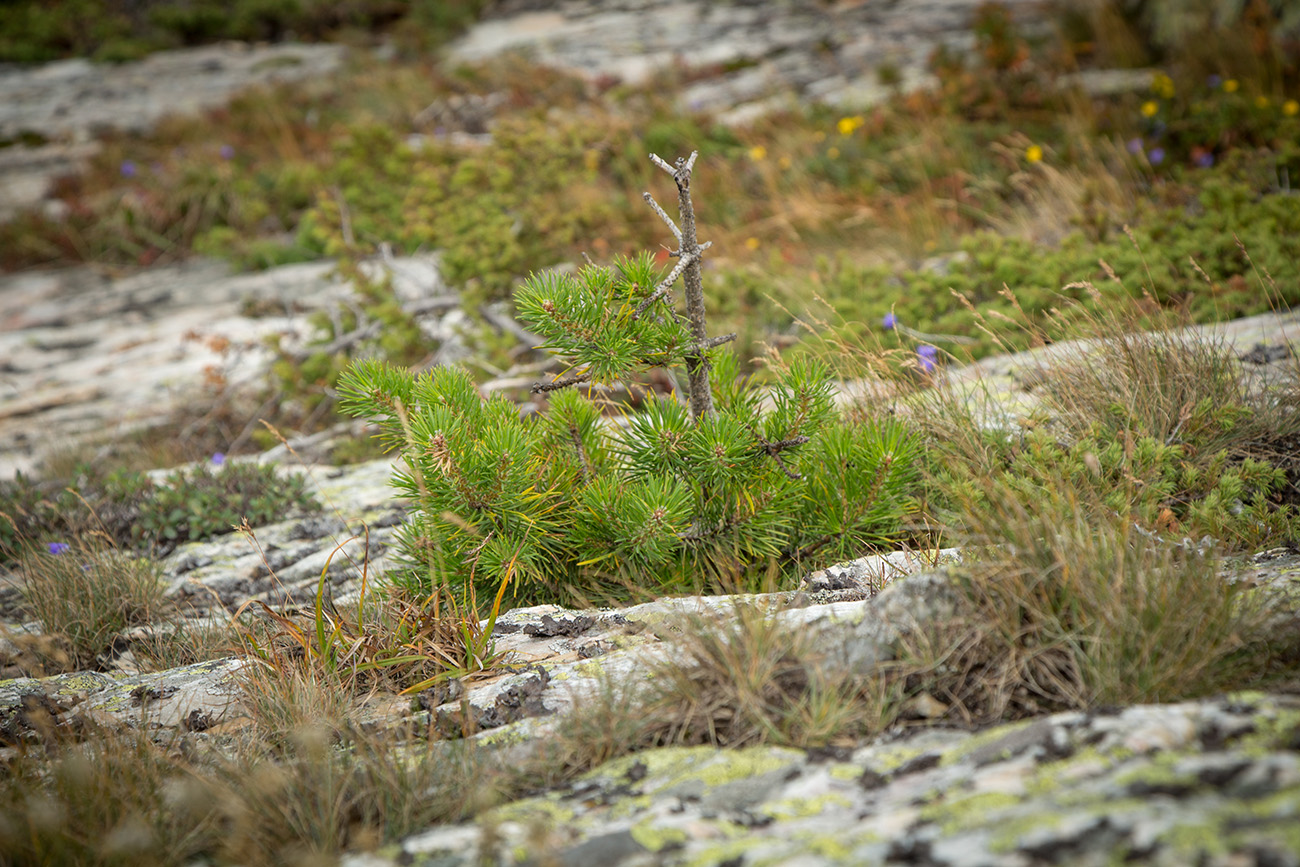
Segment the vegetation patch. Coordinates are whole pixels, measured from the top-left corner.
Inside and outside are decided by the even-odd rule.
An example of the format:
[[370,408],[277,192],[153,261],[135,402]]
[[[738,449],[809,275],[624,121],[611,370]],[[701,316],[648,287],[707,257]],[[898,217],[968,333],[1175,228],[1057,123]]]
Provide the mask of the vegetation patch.
[[68,540],[98,531],[111,545],[127,550],[163,555],[182,542],[205,539],[232,532],[245,523],[255,526],[283,518],[290,511],[317,511],[320,507],[301,474],[281,475],[273,466],[244,462],[225,463],[224,455],[217,454],[211,462],[172,472],[159,480],[140,472],[102,472],[88,465],[81,465],[73,479],[66,483],[34,481],[20,476],[14,480],[0,482],[0,554],[6,561],[20,555],[25,548],[44,547],[53,554],[68,549]]
[[30,612],[41,624],[43,631],[65,647],[50,660],[56,670],[74,671],[98,667],[101,655],[109,651],[120,633],[129,627],[149,621],[162,606],[164,587],[161,581],[158,568],[153,561],[124,554],[95,540],[88,539],[71,544],[54,543],[47,552],[27,552],[19,566],[23,579],[23,600]]
[[[809,107],[729,130],[662,99],[684,73],[671,71],[645,88],[593,86],[516,60],[446,70],[423,59],[356,63],[345,86],[254,91],[212,116],[108,141],[90,173],[61,183],[66,218],[31,215],[0,229],[6,267],[85,261],[122,267],[212,251],[250,268],[329,253],[359,286],[356,306],[319,318],[316,344],[276,365],[276,388],[303,428],[329,422],[332,402],[379,423],[381,445],[402,455],[395,487],[415,507],[400,539],[403,566],[378,593],[363,562],[359,600],[336,604],[323,568],[313,601],[294,612],[250,602],[231,634],[163,633],[148,654],[161,666],[212,652],[233,635],[249,662],[243,688],[250,726],[172,743],[138,732],[37,725],[0,754],[0,849],[20,863],[293,863],[377,848],[432,825],[484,814],[485,848],[502,815],[564,816],[555,796],[488,811],[607,765],[595,776],[677,772],[710,786],[785,767],[770,747],[848,749],[900,722],[970,725],[1130,702],[1160,702],[1294,681],[1295,637],[1278,633],[1267,593],[1226,576],[1222,555],[1293,543],[1298,533],[1295,388],[1250,391],[1227,347],[1194,342],[1169,328],[1295,304],[1300,227],[1288,179],[1300,175],[1293,14],[1266,1],[1210,32],[1231,40],[1207,60],[1168,35],[1233,5],[1147,3],[1067,20],[1065,45],[1033,44],[992,5],[976,21],[976,60],[936,54],[937,87],[857,114]],[[551,599],[577,604],[680,592],[787,588],[811,567],[901,545],[963,547],[958,615],[912,636],[869,678],[834,677],[810,637],[752,605],[666,629],[670,662],[632,683],[608,683],[556,726],[530,759],[472,742],[473,724],[451,731],[378,723],[368,713],[395,692],[452,691],[500,669],[493,620],[504,606]],[[47,668],[101,668],[124,630],[154,619],[161,587],[147,554],[314,505],[303,482],[250,464],[203,465],[160,478],[83,466],[41,483],[25,478],[0,486],[0,550],[23,576],[23,604],[43,624]],[[435,350],[388,286],[360,267],[384,243],[400,253],[439,248],[487,360],[476,369],[412,372]],[[1082,337],[1090,342],[1030,374],[1026,413],[992,429],[974,401],[947,388],[950,366],[994,352]],[[506,394],[484,397],[480,380],[523,364],[513,336],[490,322],[505,300],[557,359],[528,418]],[[1144,91],[1094,99],[1052,80],[1123,44],[1104,29],[1128,35],[1137,61],[1162,64]],[[418,118],[451,96],[480,97],[493,116],[451,131]],[[166,22],[146,3],[146,39],[207,38],[201,2]],[[975,811],[1014,806],[1009,795],[980,795],[926,807],[926,817],[964,828]],[[1295,741],[1293,712],[1262,716],[1242,748],[1263,751]],[[678,217],[634,201],[666,169],[679,189]],[[305,2],[268,14],[269,27],[304,27],[331,5]],[[382,31],[420,8],[360,4],[356,21]],[[871,400],[835,402],[835,379],[865,378]],[[893,769],[918,751],[908,745],[876,748],[874,762]],[[17,4],[21,33],[52,24],[36,6]],[[685,153],[698,145],[700,162],[646,164],[644,152]],[[1058,762],[1041,767],[1030,791],[1057,787]],[[668,227],[675,249],[637,257]],[[588,251],[604,265],[546,270]],[[713,853],[736,857],[752,844],[732,840]],[[1122,760],[1081,751],[1070,764]],[[1058,805],[1097,806],[1066,790]],[[106,16],[117,6],[59,5]],[[225,27],[249,26],[244,2]],[[63,51],[57,35],[32,49]],[[1240,810],[1284,809],[1284,798]]]

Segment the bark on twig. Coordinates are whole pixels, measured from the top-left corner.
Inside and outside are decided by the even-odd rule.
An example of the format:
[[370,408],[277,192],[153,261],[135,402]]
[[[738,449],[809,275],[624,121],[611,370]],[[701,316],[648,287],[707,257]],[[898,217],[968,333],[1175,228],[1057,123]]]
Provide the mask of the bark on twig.
[[566,378],[555,380],[549,383],[535,383],[531,389],[531,393],[537,394],[542,393],[547,393],[578,384],[589,381],[591,377],[589,373],[584,372]]
[[[693,256],[688,254],[681,257],[680,261],[666,277],[662,280],[653,293],[644,300],[637,308],[632,318],[634,320],[639,319],[650,306],[668,293],[675,282],[685,269],[698,260],[698,256]],[[711,241],[699,246],[700,252],[711,246]]]
[[642,196],[659,217],[663,220],[679,243],[683,240],[681,231],[670,217],[657,202],[649,192],[645,192]]
[[697,240],[694,210],[690,194],[691,173],[699,152],[693,152],[688,159],[677,158],[675,168],[653,153],[649,156],[652,162],[672,176],[678,189],[680,219],[679,254],[683,263],[688,263],[684,270],[685,298],[688,318],[695,347],[685,358],[692,416],[697,423],[715,414],[709,376],[709,360],[702,350],[708,340],[700,264],[701,248]]

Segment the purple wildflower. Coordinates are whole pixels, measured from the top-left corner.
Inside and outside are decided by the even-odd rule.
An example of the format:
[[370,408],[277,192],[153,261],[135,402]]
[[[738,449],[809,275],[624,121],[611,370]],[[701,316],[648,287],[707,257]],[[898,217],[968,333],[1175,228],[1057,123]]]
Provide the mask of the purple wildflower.
[[917,347],[918,358],[919,364],[923,372],[928,373],[932,372],[936,367],[937,349],[934,345],[923,344]]
[[210,459],[212,463],[217,466],[221,466],[224,462],[226,456],[221,452],[215,452]]
[[883,317],[882,322],[883,327],[888,330],[892,330],[898,325],[898,320],[896,316],[893,312],[889,312]]
[[1197,166],[1204,168],[1209,168],[1213,166],[1215,161],[1213,153],[1205,151],[1197,155],[1196,161]]
[[1218,89],[1221,85],[1223,81],[1222,77],[1217,74],[1212,74],[1207,77],[1206,83],[1208,87],[1212,89]]
[[1157,147],[1151,150],[1148,156],[1149,162],[1153,165],[1158,165],[1162,163],[1165,157],[1165,149]]
[[123,177],[130,178],[135,177],[137,173],[137,166],[135,162],[131,160],[123,160],[120,166],[120,173]]
[[1127,149],[1130,154],[1136,155],[1141,153],[1143,149],[1143,142],[1141,138],[1137,138],[1135,137],[1127,142]]
[[50,542],[47,547],[50,554],[53,555],[61,555],[70,549],[70,544],[63,542]]
[[219,149],[219,154],[222,160],[229,160],[233,158],[236,150],[229,144],[222,144]]

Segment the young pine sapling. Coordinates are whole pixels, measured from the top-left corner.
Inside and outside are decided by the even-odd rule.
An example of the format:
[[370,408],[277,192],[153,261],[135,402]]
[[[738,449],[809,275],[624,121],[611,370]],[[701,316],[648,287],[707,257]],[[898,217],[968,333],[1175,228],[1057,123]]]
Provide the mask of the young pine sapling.
[[[710,245],[698,243],[690,187],[695,155],[674,165],[650,155],[677,185],[680,227],[647,192],[645,198],[677,240],[676,265],[665,275],[648,254],[570,273],[534,273],[515,294],[518,314],[545,342],[543,347],[567,360],[570,373],[533,389],[550,395],[547,412],[528,420],[500,394],[484,400],[465,370],[441,367],[419,377],[376,359],[356,363],[339,382],[345,411],[377,420],[386,443],[404,454],[393,484],[415,507],[399,538],[405,568],[395,583],[411,595],[450,585],[478,600],[571,601],[727,586],[774,566],[785,575],[850,557],[887,543],[908,511],[918,475],[919,444],[899,423],[851,421],[836,408],[828,369],[804,357],[775,367],[771,386],[763,391],[742,380],[734,355],[721,347],[735,336],[709,337],[700,263]],[[580,386],[630,380],[653,367],[686,372],[686,405],[675,395],[651,399],[644,408],[608,419]],[[674,309],[673,288],[682,279],[686,314]]]

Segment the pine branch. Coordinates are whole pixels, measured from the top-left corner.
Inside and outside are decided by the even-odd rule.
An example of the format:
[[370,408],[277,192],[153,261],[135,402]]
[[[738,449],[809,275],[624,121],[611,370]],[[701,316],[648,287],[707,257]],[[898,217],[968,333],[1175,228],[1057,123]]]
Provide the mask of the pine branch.
[[[657,155],[649,154],[652,162],[672,176],[678,189],[680,219],[680,253],[683,262],[688,262],[684,271],[685,298],[689,322],[696,347],[704,347],[708,339],[700,262],[701,248],[697,240],[695,218],[690,192],[691,173],[698,154],[696,150],[688,159],[677,158],[675,169]],[[697,424],[715,414],[709,376],[709,363],[707,355],[697,349],[686,356],[691,412]]]
[[753,425],[746,424],[751,433],[760,444],[760,449],[774,460],[789,479],[795,481],[802,479],[802,474],[795,472],[788,467],[780,454],[783,451],[809,442],[810,438],[806,436],[797,436],[776,442],[767,441],[756,429]]
[[[644,200],[650,205],[655,212],[666,224],[680,245],[682,239],[682,235],[681,231],[674,222],[652,196],[648,191],[643,194]],[[658,159],[652,153],[652,159]]]
[[734,341],[737,337],[737,333],[734,333],[706,339],[703,343],[692,344],[688,349],[688,353],[701,353],[721,345]]
[[[678,263],[668,275],[662,280],[653,293],[638,306],[632,317],[633,322],[639,319],[650,306],[668,293],[678,278],[690,265],[698,261],[699,254],[687,254],[682,256]],[[707,242],[698,247],[701,252],[710,247],[712,242]]]
[[589,483],[594,478],[591,464],[581,438],[580,432],[575,424],[570,423],[569,430],[572,439],[579,456],[581,463],[581,479],[584,485]]
[[549,383],[535,383],[530,390],[532,394],[547,393],[579,384],[585,382],[590,381],[590,373],[584,372],[566,378],[555,380]]

